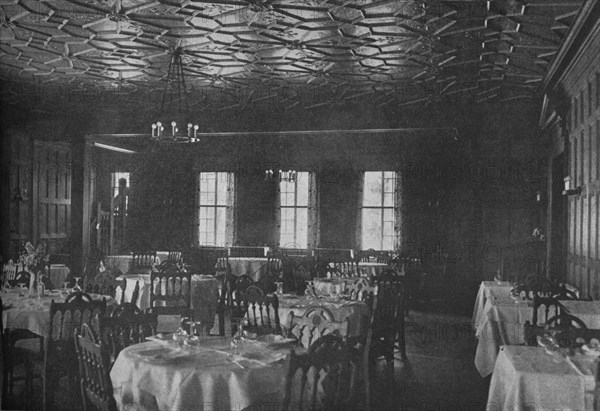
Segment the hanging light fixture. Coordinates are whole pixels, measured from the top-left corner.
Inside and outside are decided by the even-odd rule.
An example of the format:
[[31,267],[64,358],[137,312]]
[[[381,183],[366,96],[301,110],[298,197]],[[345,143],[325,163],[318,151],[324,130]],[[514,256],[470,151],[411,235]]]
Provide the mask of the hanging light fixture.
[[166,110],[177,107],[177,115],[181,125],[187,124],[187,129],[185,133],[180,131],[179,125],[175,120],[171,120],[166,131],[165,126],[160,120],[151,124],[152,134],[152,138],[157,141],[190,142],[196,142],[199,140],[197,136],[199,125],[194,125],[188,121],[189,110],[189,106],[187,98],[185,81],[182,58],[182,51],[181,47],[177,47],[173,51],[169,65],[165,87],[161,101],[159,116],[164,116]]

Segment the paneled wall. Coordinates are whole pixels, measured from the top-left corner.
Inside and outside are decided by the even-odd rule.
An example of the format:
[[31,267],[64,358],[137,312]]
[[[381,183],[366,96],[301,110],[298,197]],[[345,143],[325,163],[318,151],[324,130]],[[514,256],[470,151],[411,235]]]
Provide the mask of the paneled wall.
[[600,52],[600,30],[596,30],[596,34],[588,45],[588,50],[583,52],[582,57],[563,79],[561,85],[570,103],[570,110],[567,116],[568,148],[568,173],[572,188],[581,188],[581,194],[568,196],[568,280],[582,289],[584,295],[588,294],[596,298],[600,298],[600,145]]

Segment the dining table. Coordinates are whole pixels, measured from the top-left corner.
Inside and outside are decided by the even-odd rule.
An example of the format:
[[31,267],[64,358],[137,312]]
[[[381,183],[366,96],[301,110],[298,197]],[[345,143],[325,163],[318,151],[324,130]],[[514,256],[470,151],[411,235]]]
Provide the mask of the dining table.
[[[208,326],[213,324],[217,308],[219,292],[218,290],[219,282],[215,276],[209,275],[191,275],[191,282],[192,286],[190,300],[195,319],[201,321]],[[123,301],[123,290],[118,286],[115,293],[115,299],[118,301],[131,302],[136,283],[140,285],[138,300],[134,302],[138,308],[143,310],[150,307],[150,297],[152,286],[150,280],[150,274],[131,274],[121,276],[116,278],[117,281],[125,280],[126,284]]]
[[476,329],[482,320],[482,317],[486,301],[491,297],[509,297],[513,286],[510,282],[502,281],[499,282],[495,281],[482,281],[479,287],[475,303],[472,320],[474,328]]
[[[47,291],[43,296],[34,296],[30,297],[27,289],[23,296],[20,289],[9,289],[2,292],[2,300],[4,307],[2,314],[2,319],[4,327],[8,329],[23,329],[28,330],[40,336],[47,336],[48,326],[50,323],[50,308],[52,301],[59,303],[64,302],[68,294],[60,290]],[[104,297],[107,301],[107,307],[112,307],[116,305],[115,301],[112,297],[98,294],[89,294],[93,300],[100,300]]]
[[591,354],[578,352],[571,354],[560,351],[548,351],[539,345],[535,347],[514,345],[502,346],[499,352],[491,379],[487,403],[486,411],[554,410],[573,411],[594,410],[594,401],[595,379],[593,369],[598,366],[595,360],[600,353],[596,352]]
[[[516,345],[525,343],[524,332],[524,325],[526,321],[532,321],[533,315],[533,304],[531,300],[516,299],[509,297],[492,297],[487,299],[482,314],[482,318],[475,331],[475,335],[478,339],[475,356],[475,365],[482,377],[492,374],[500,346],[505,345]],[[568,313],[577,317],[583,321],[587,327],[596,329],[600,328],[600,301],[570,300],[564,300],[560,303],[567,309]],[[538,316],[540,320],[546,317],[540,312]]]
[[151,341],[130,346],[121,351],[110,372],[114,395],[118,408],[122,410],[132,409],[152,411],[191,410],[219,410],[268,409],[281,409],[285,381],[286,361],[289,356],[292,341],[276,335],[262,336],[255,340],[242,340],[234,342],[233,337],[200,337],[194,344],[178,341],[167,335],[167,337],[150,337]]

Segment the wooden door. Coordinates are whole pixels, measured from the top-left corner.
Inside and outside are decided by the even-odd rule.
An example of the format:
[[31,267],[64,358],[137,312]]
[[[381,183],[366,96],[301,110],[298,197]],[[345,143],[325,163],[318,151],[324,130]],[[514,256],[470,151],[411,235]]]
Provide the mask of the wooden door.
[[70,145],[63,143],[34,141],[33,210],[33,238],[47,243],[51,254],[61,253],[70,254],[69,244],[71,229],[71,151]]

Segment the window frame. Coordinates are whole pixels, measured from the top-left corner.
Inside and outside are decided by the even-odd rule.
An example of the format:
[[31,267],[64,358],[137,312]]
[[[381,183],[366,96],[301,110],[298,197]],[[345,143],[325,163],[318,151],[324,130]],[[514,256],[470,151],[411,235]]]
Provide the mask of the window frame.
[[[396,235],[395,231],[396,219],[396,193],[398,181],[397,171],[387,170],[378,170],[374,171],[364,171],[365,178],[367,173],[375,173],[379,174],[381,189],[380,204],[379,206],[365,205],[365,198],[364,194],[366,190],[365,182],[367,181],[363,178],[363,185],[362,189],[363,195],[360,208],[361,227],[364,227],[364,215],[363,210],[367,209],[376,210],[381,210],[381,215],[379,223],[380,233],[380,237],[378,247],[376,250],[387,250],[391,248],[385,247],[386,238],[391,237],[384,234],[385,225],[386,221],[385,216],[386,215],[385,210],[392,210],[394,231],[391,236],[392,250]],[[391,179],[393,182],[393,187],[391,191],[385,191],[385,179]],[[388,193],[392,195],[392,206],[385,206],[385,197]],[[361,248],[365,249],[364,240],[364,231],[363,231],[360,238]],[[386,173],[391,173],[392,177],[391,178],[386,178]]]
[[[215,171],[205,171],[198,173],[197,191],[198,195],[197,200],[197,213],[198,223],[197,236],[199,245],[218,245],[217,239],[219,230],[218,223],[217,212],[220,207],[226,214],[228,205],[226,198],[227,194],[228,176],[229,172]],[[203,175],[214,174],[214,180],[215,182],[213,187],[214,191],[213,202],[212,204],[201,204],[202,194],[202,188]],[[202,222],[209,219],[205,218],[201,219],[201,209],[213,209],[212,227],[212,231],[202,231]],[[218,204],[219,184],[223,184],[225,186],[224,190],[225,200],[225,204]],[[203,241],[202,234],[205,233],[212,233],[212,241]],[[223,229],[223,240],[225,241],[227,221],[226,220]],[[219,183],[220,175],[224,176],[223,182]]]
[[[306,201],[306,205],[298,205],[298,181],[302,178],[306,178],[308,182],[310,177],[310,172],[304,171],[297,171],[296,174],[297,178],[294,182],[279,181],[279,208],[280,206],[279,217],[280,224],[279,231],[279,241],[280,247],[285,249],[284,245],[292,243],[296,246],[287,248],[308,248],[309,204],[310,187],[307,183]],[[284,243],[282,241],[283,227],[282,210],[285,209],[293,209],[293,240],[290,242],[288,241]],[[306,209],[306,231],[307,235],[305,244],[298,244],[298,209]],[[285,191],[286,194],[291,192],[294,196],[293,205],[282,205],[281,198],[283,193],[282,188],[282,183],[290,184],[293,183],[293,191]]]

